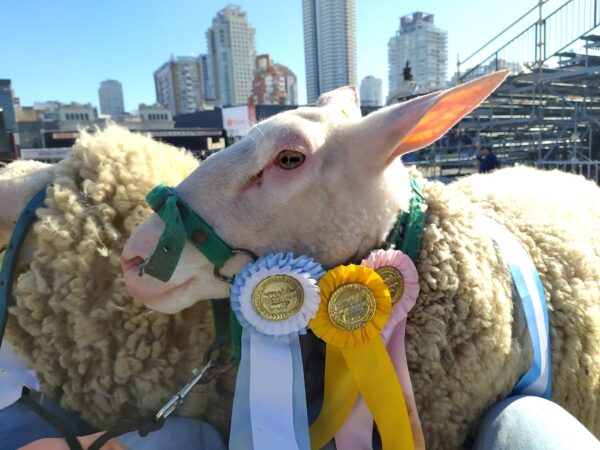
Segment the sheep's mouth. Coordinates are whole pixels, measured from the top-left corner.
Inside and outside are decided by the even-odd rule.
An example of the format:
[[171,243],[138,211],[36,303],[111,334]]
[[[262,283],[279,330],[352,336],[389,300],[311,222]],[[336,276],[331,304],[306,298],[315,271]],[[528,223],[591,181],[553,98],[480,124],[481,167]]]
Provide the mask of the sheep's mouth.
[[192,284],[196,277],[192,277],[183,283],[170,288],[164,291],[159,293],[155,292],[151,295],[140,296],[133,293],[132,294],[135,299],[151,309],[155,309],[154,307],[168,302],[172,302],[174,298],[178,295],[182,293]]
[[126,287],[129,293],[138,301],[149,307],[157,304],[171,300],[176,296],[180,294],[188,288],[195,280],[194,276],[178,284],[168,283],[164,283],[154,278],[147,276],[140,277],[139,271],[136,266],[132,264],[128,267],[123,267],[123,274]]

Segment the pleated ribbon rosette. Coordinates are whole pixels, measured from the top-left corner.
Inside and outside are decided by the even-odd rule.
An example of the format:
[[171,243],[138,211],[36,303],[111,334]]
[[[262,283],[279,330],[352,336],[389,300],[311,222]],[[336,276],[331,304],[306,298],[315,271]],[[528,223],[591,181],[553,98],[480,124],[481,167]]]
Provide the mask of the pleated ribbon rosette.
[[321,301],[316,317],[309,324],[314,334],[326,342],[325,380],[323,406],[317,419],[310,427],[311,448],[319,449],[325,446],[340,430],[351,413],[359,395],[362,397],[378,428],[384,450],[412,449],[414,445],[409,419],[401,386],[381,335],[392,311],[392,297],[381,276],[369,267],[353,265],[336,267],[325,274],[319,281]]
[[231,306],[243,328],[242,335],[241,357],[236,383],[229,447],[235,450],[290,449],[309,450],[310,446],[302,361],[298,336],[305,333],[309,320],[315,316],[320,302],[317,280],[325,273],[322,267],[312,259],[304,256],[296,257],[292,254],[277,253],[265,256],[241,270],[236,277],[231,290]]
[[[408,368],[405,349],[405,331],[407,315],[415,304],[419,293],[419,280],[417,270],[411,259],[405,254],[398,250],[376,250],[371,253],[367,259],[362,261],[361,265],[371,268],[382,277],[390,293],[392,300],[392,310],[388,321],[382,331],[382,337],[402,388],[406,404],[397,405],[398,408],[407,408],[415,449],[421,450],[425,448],[425,443],[416,405]],[[373,446],[373,418],[363,398],[359,396],[348,418],[335,438],[337,448],[341,450],[353,449],[358,450],[371,450]]]

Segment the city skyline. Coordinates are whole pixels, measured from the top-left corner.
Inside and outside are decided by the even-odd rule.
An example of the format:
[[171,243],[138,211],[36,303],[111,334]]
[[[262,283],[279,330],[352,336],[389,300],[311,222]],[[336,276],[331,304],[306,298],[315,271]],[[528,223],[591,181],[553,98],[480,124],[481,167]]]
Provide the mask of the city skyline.
[[[0,77],[11,79],[16,94],[24,105],[49,100],[98,104],[97,87],[102,79],[114,79],[122,82],[127,111],[134,111],[140,103],[153,104],[156,100],[152,73],[171,56],[207,54],[205,34],[217,12],[227,6],[226,2],[207,0],[200,6],[191,1],[181,0],[166,8],[145,8],[141,0],[124,3],[108,0],[91,8],[71,0],[66,0],[58,6],[35,0],[23,4],[14,0],[7,0],[4,9],[13,20],[8,22],[8,36],[27,36],[11,40],[0,56]],[[461,8],[452,7],[441,1],[406,1],[399,5],[391,1],[379,1],[376,8],[366,0],[356,0],[358,81],[369,75],[385,80],[383,90],[387,95],[387,42],[398,27],[400,17],[415,11],[424,11],[436,15],[437,26],[448,31],[449,49],[449,78],[459,49],[462,58],[475,50],[534,4],[534,0],[518,5],[508,5],[498,0],[490,0],[485,6],[473,0],[461,0]],[[295,0],[281,4],[273,0],[235,1],[246,13],[256,32],[256,49],[258,54],[269,53],[273,59],[290,68],[298,76],[299,104],[306,102],[306,80],[305,76],[301,0]],[[64,26],[50,28],[47,23],[53,23],[53,16]],[[53,51],[39,42],[50,42]],[[129,64],[131,58],[137,63]]]

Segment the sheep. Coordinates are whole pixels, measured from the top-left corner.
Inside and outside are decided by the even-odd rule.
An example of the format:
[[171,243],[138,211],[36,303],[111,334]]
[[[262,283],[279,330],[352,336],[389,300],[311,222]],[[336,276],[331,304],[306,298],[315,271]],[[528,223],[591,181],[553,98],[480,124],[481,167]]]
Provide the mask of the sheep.
[[[170,316],[152,311],[134,303],[124,286],[120,263],[120,255],[125,241],[135,226],[149,215],[151,210],[145,201],[145,194],[157,183],[177,184],[198,166],[198,162],[190,153],[112,125],[106,130],[92,134],[83,133],[75,145],[71,155],[55,165],[18,161],[7,166],[0,174],[0,249],[20,210],[35,192],[48,185],[46,205],[37,211],[38,220],[29,234],[20,256],[5,338],[36,372],[43,392],[54,398],[65,408],[80,412],[83,418],[98,429],[107,429],[121,417],[135,414],[145,417],[152,415],[189,379],[192,370],[201,365],[204,353],[213,336],[210,306],[202,302],[181,314]],[[181,411],[182,415],[203,417],[222,429],[226,429],[229,419],[235,375],[231,374],[228,378],[194,389]]]
[[[600,419],[597,413],[600,365],[598,301],[600,297],[600,188],[579,177],[524,168],[506,169],[487,175],[476,175],[448,185],[422,179],[417,171],[404,167],[397,156],[433,143],[501,83],[504,74],[496,74],[438,94],[432,94],[361,117],[355,89],[342,88],[321,96],[316,108],[302,108],[280,114],[257,125],[244,140],[210,157],[199,166],[154,161],[157,153],[135,158],[156,171],[146,175],[131,161],[138,153],[129,146],[135,139],[117,129],[80,140],[71,159],[56,168],[49,199],[34,233],[37,242],[30,268],[19,277],[7,335],[40,374],[42,388],[101,428],[124,405],[131,402],[140,414],[149,411],[175,390],[190,368],[198,363],[212,333],[207,299],[227,297],[229,285],[213,277],[213,266],[187,243],[173,276],[166,284],[138,274],[138,265],[154,251],[163,223],[142,204],[142,195],[158,182],[178,186],[175,192],[212,226],[227,244],[261,254],[283,250],[310,256],[328,267],[359,259],[381,245],[400,211],[406,211],[411,193],[409,174],[418,178],[427,204],[424,238],[417,263],[422,291],[408,319],[406,334],[407,357],[419,413],[428,448],[467,448],[487,407],[508,394],[531,363],[532,352],[523,317],[513,301],[510,275],[488,231],[481,228],[478,218],[486,215],[507,227],[526,246],[540,274],[547,297],[550,316],[553,371],[552,398],[600,436]],[[231,393],[224,378],[218,387],[198,388],[200,399],[184,411],[217,424],[226,424]],[[118,252],[135,224],[142,221],[122,249],[123,277],[118,276]],[[246,261],[240,255],[222,269],[233,275]],[[131,295],[154,311],[129,303]],[[9,189],[0,184],[0,201]],[[76,254],[84,256],[81,263],[73,261]],[[100,281],[88,275],[97,270]]]
[[[417,266],[422,291],[409,315],[406,333],[407,358],[419,413],[428,449],[467,447],[487,407],[507,396],[532,363],[532,349],[520,306],[514,303],[510,273],[481,218],[486,216],[507,227],[526,247],[543,281],[550,315],[553,378],[552,399],[572,413],[594,433],[600,436],[600,312],[600,188],[581,177],[520,167],[506,169],[490,175],[475,175],[446,186],[437,182],[420,180],[427,207],[424,236]],[[430,94],[400,105],[388,107],[361,118],[356,91],[344,87],[322,96],[315,108],[299,108],[259,123],[243,141],[209,158],[176,188],[176,193],[232,247],[247,249],[259,255],[280,251],[311,256],[328,268],[364,257],[372,250],[380,248],[401,210],[406,212],[411,194],[408,171],[397,156],[433,143],[492,91],[502,80],[505,74],[494,74],[439,94]],[[124,275],[130,293],[156,311],[175,313],[208,298],[227,296],[228,285],[212,277],[213,265],[188,242],[170,281],[163,283],[148,276],[138,277],[138,265],[151,255],[163,228],[161,219],[155,214],[137,228],[123,250]]]

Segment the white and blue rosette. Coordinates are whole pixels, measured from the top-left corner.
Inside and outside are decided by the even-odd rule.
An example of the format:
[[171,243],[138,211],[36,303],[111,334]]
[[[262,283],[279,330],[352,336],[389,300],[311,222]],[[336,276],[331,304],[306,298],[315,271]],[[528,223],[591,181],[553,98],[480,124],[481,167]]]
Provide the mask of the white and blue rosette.
[[304,256],[295,257],[292,253],[278,253],[265,256],[241,270],[237,276],[231,289],[231,306],[243,328],[240,365],[238,370],[233,408],[229,448],[236,450],[271,448],[309,450],[310,444],[302,360],[298,335],[305,334],[309,320],[316,315],[320,300],[317,281],[325,272],[321,266],[312,259]]

